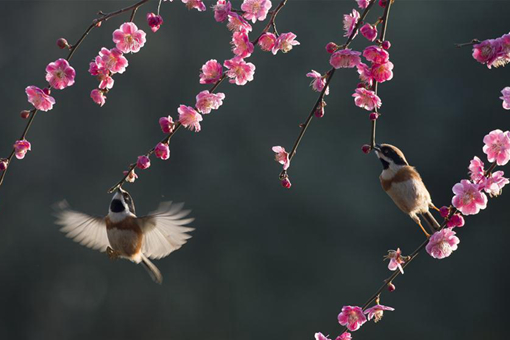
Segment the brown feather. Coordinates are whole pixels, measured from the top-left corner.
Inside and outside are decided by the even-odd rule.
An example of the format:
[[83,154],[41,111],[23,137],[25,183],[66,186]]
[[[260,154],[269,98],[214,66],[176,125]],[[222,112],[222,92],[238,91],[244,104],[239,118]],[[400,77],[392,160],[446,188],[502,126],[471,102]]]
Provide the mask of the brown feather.
[[107,230],[116,229],[135,232],[137,236],[137,241],[133,244],[123,244],[122,249],[113,249],[119,251],[125,255],[130,256],[136,254],[141,251],[142,244],[143,238],[143,233],[138,223],[137,218],[129,216],[120,222],[114,224],[107,216],[105,219]]
[[384,179],[380,177],[380,181],[382,186],[385,191],[388,191],[391,187],[393,183],[397,183],[406,181],[411,179],[415,179],[421,181],[421,178],[418,172],[411,166],[404,166],[396,173],[394,177],[388,180]]

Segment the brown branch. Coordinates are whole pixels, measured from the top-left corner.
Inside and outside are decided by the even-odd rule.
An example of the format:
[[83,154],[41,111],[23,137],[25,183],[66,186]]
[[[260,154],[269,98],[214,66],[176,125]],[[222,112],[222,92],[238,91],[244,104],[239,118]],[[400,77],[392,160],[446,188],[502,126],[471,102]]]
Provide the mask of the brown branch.
[[467,46],[472,46],[476,44],[478,44],[481,42],[477,39],[473,39],[471,42],[463,43],[458,43],[454,45],[458,48],[461,48]]
[[[133,12],[131,18],[131,22],[137,9],[144,4],[150,0],[142,0],[128,7],[106,14],[102,13],[101,11],[98,13],[101,17],[93,20],[92,22],[85,31],[75,44],[69,47],[70,52],[66,58],[67,61],[71,61],[74,54],[88,35],[95,27],[99,27],[101,22],[106,21],[111,18],[128,11],[132,10]],[[36,115],[38,111],[37,109],[30,110],[31,115],[20,139],[21,140],[25,139],[31,127]],[[0,186],[2,185],[7,172],[11,164],[10,164],[15,154],[15,149],[13,148],[8,158],[7,157],[8,166],[5,170],[0,173]],[[50,88],[48,85],[48,89]]]

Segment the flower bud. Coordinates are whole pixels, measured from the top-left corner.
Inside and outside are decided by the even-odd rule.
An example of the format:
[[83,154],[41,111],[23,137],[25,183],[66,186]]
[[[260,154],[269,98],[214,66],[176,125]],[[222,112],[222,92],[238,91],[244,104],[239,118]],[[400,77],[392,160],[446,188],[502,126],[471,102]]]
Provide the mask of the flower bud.
[[137,167],[141,169],[146,169],[150,167],[150,160],[148,156],[142,155],[143,156],[139,156],[137,162]]
[[388,291],[391,292],[395,291],[396,288],[394,284],[393,283],[389,283],[388,286]]
[[0,159],[0,171],[5,171],[7,169],[9,162],[9,160],[7,159]]
[[445,218],[448,217],[449,213],[449,207],[444,206],[442,207],[441,207],[439,211],[441,216],[441,217]]
[[364,144],[361,149],[363,153],[367,154],[370,153],[371,149],[372,149],[370,145],[366,144]]
[[62,49],[66,48],[70,48],[70,47],[66,39],[64,38],[59,38],[56,43],[59,48]]
[[30,111],[28,110],[25,110],[21,111],[20,115],[22,119],[27,119],[30,115]]
[[370,112],[369,119],[372,121],[374,121],[378,119],[379,115],[380,114],[376,112],[372,112],[371,114]]
[[386,50],[390,49],[391,45],[391,43],[390,42],[386,40],[387,41],[382,42],[382,43],[381,47],[385,50]]
[[339,46],[335,43],[333,42],[329,42],[326,46],[326,51],[331,54],[332,53],[334,53],[337,49],[338,51]]
[[317,118],[322,118],[324,116],[325,112],[324,107],[321,105],[319,105],[315,111],[315,113],[314,113]]
[[378,2],[380,6],[384,8],[384,6],[385,8],[387,4],[387,0],[379,0],[379,2]]
[[288,177],[284,178],[281,182],[281,184],[284,188],[289,189],[291,187],[291,183]]

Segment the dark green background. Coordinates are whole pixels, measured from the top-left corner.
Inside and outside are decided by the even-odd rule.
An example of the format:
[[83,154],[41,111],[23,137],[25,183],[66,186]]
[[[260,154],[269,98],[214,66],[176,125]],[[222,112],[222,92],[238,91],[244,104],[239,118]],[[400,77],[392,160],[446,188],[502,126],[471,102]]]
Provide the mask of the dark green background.
[[[424,239],[420,229],[395,207],[379,185],[380,165],[374,155],[363,155],[359,146],[369,141],[370,125],[366,112],[354,106],[351,96],[358,80],[355,70],[340,70],[333,80],[324,119],[314,120],[290,169],[292,190],[281,189],[278,178],[281,167],[273,161],[272,145],[282,145],[290,149],[316,97],[305,75],[311,68],[323,72],[330,68],[324,47],[328,41],[343,42],[342,15],[355,7],[355,1],[289,1],[276,20],[280,32],[294,31],[302,44],[287,54],[255,53],[250,59],[257,67],[254,81],[241,88],[224,82],[218,90],[227,94],[223,107],[205,117],[200,134],[182,130],[172,140],[170,161],[153,160],[152,168],[140,172],[139,182],[127,186],[141,215],[153,209],[163,200],[185,201],[195,218],[193,238],[181,250],[156,263],[166,279],[162,286],[154,285],[142,268],[125,261],[110,262],[104,254],[86,249],[66,239],[53,222],[51,204],[66,198],[79,211],[105,215],[111,197],[105,191],[120,178],[126,166],[162,138],[157,119],[170,114],[175,118],[179,104],[194,105],[197,92],[209,88],[198,83],[199,68],[207,59],[230,59],[230,32],[207,12],[188,11],[179,0],[162,4],[163,27],[154,35],[145,24],[145,13],[156,11],[157,2],[152,1],[140,9],[135,23],[148,33],[147,45],[138,53],[130,56],[127,72],[115,76],[115,85],[102,109],[88,98],[97,81],[87,73],[88,63],[102,47],[113,47],[110,34],[129,18],[127,14],[107,22],[92,32],[71,62],[78,73],[74,87],[53,93],[57,103],[52,112],[40,112],[28,137],[33,149],[23,161],[14,161],[0,191],[0,339],[311,339],[318,330],[335,338],[341,328],[335,319],[343,304],[361,305],[390,273],[382,259],[387,249],[399,247],[408,254]],[[391,12],[387,38],[393,43],[389,54],[395,66],[393,80],[380,86],[383,116],[378,123],[378,141],[397,144],[421,173],[437,206],[450,203],[452,186],[466,176],[468,162],[475,155],[482,157],[483,136],[495,128],[508,129],[509,113],[501,108],[500,89],[510,85],[509,68],[489,70],[472,59],[470,48],[455,49],[453,43],[498,37],[510,30],[508,1],[396,1]],[[501,198],[490,200],[487,210],[466,220],[466,227],[459,231],[460,247],[450,258],[440,261],[422,253],[396,282],[397,291],[384,295],[381,302],[397,308],[378,324],[366,324],[354,339],[508,339],[508,290],[509,188]],[[19,111],[29,108],[23,88],[29,85],[44,86],[44,66],[65,54],[54,45],[61,35],[73,43],[100,10],[109,12],[136,2],[132,1],[2,1],[0,15],[0,103],[0,155],[6,156],[27,122],[19,118]],[[361,51],[368,43],[361,35],[351,46]],[[368,20],[374,23],[382,11],[377,5]],[[258,33],[265,25],[258,23],[253,28]]]

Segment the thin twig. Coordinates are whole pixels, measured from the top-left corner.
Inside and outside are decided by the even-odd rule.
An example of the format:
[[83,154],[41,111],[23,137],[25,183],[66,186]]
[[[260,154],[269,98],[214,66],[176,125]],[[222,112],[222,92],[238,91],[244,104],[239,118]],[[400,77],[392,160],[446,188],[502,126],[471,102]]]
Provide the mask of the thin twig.
[[463,43],[458,43],[454,45],[458,48],[461,48],[467,46],[472,46],[476,44],[478,44],[481,42],[477,39],[473,39],[471,42]]

